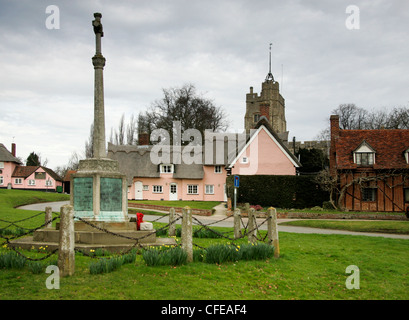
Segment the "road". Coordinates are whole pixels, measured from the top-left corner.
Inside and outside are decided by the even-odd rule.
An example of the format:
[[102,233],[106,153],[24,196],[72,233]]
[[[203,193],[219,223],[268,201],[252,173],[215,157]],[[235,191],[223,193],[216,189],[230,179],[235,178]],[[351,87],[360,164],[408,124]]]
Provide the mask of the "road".
[[[382,233],[377,233],[357,232],[340,230],[324,229],[293,226],[280,225],[280,223],[287,221],[293,221],[296,219],[277,219],[278,227],[278,232],[302,233],[307,234],[332,234],[379,237],[402,239],[409,239],[409,235],[390,234]],[[193,216],[203,224],[220,227],[233,227],[233,217],[230,217],[222,221],[219,221],[227,217],[221,212],[216,212],[216,214],[212,216]],[[62,205],[69,204],[69,201],[61,201],[63,202],[41,203],[19,207],[19,209],[41,211],[45,211],[45,207],[50,206],[54,212],[59,212]],[[145,215],[143,220],[150,221],[156,220],[158,222],[168,223],[169,216],[162,217],[158,220],[159,216],[155,215]],[[257,219],[257,225],[261,224],[265,219]],[[267,225],[263,224],[259,229],[262,230],[266,230]],[[194,218],[193,220],[193,224],[200,224]],[[247,219],[243,217],[243,222],[247,225]],[[177,223],[178,224],[182,223],[180,219]],[[132,217],[132,214],[128,215]]]

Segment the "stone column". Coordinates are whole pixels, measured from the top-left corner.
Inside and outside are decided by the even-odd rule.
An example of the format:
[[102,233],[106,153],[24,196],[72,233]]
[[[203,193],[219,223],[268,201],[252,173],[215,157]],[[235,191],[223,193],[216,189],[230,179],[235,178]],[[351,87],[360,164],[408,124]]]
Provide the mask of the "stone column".
[[46,207],[45,210],[45,228],[52,228],[52,208],[50,207]]
[[256,221],[255,210],[254,208],[250,208],[248,211],[248,241],[252,243],[255,243],[256,241],[256,231],[257,233],[256,226]]
[[176,224],[174,223],[175,219],[175,208],[170,208],[169,213],[169,223],[168,236],[176,236]]
[[192,238],[193,234],[192,229],[192,212],[190,207],[187,206],[183,208],[182,213],[182,232],[181,236],[182,248],[186,251],[187,255],[187,262],[192,262],[193,260],[193,249]]
[[102,15],[99,13],[94,13],[95,20],[92,22],[96,39],[96,52],[92,60],[95,72],[94,83],[94,115],[93,138],[93,157],[98,159],[107,157],[105,141],[105,128],[104,103],[103,70],[106,60],[103,56],[101,51],[101,37],[103,37],[103,30],[101,22]]
[[268,232],[267,230],[268,235],[269,243],[273,245],[274,247],[274,256],[275,258],[279,258],[280,251],[279,246],[278,230],[277,223],[277,216],[276,209],[272,207],[271,206],[268,210],[268,216],[269,220],[268,225]]
[[234,238],[237,239],[241,238],[242,237],[241,230],[241,213],[240,209],[236,208],[234,211]]
[[75,254],[74,249],[75,249],[74,226],[74,214],[73,207],[69,205],[65,205],[61,207],[60,214],[60,225],[59,244],[58,267],[60,271],[60,276],[70,276],[74,274],[75,266]]

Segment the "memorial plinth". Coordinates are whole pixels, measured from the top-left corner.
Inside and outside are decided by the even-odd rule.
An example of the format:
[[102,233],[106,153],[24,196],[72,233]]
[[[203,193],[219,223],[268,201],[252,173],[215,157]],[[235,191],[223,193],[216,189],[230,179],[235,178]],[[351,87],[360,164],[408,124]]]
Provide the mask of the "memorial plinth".
[[128,221],[127,194],[127,185],[126,176],[118,171],[118,162],[110,159],[87,159],[80,161],[78,172],[72,175],[71,192],[71,204],[74,209],[74,215],[78,221],[78,217],[86,220],[99,221],[108,221],[123,222]]

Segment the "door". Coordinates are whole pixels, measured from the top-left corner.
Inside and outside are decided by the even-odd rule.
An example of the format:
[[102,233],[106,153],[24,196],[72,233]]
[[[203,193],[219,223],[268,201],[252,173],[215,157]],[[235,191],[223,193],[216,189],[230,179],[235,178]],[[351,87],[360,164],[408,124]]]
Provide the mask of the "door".
[[170,189],[169,200],[174,201],[174,200],[178,200],[177,189],[177,184],[175,183],[171,183],[170,185]]
[[135,200],[143,200],[143,183],[140,181],[136,181],[135,184]]

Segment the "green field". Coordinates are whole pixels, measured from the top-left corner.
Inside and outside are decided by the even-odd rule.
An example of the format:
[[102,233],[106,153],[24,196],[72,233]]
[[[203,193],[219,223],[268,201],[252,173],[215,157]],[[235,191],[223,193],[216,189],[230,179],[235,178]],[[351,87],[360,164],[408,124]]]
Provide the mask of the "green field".
[[[407,258],[409,253],[409,240],[391,239],[360,236],[301,234],[279,232],[281,255],[279,259],[272,258],[264,261],[243,261],[224,263],[219,265],[197,262],[175,267],[171,266],[148,267],[139,254],[135,263],[123,265],[114,272],[96,275],[90,275],[89,265],[97,259],[84,256],[80,253],[76,253],[76,267],[74,276],[60,279],[60,289],[46,289],[46,280],[51,275],[45,273],[33,274],[29,269],[0,269],[0,300],[17,299],[49,299],[53,300],[78,299],[91,299],[184,300],[188,299],[211,300],[288,300],[292,299],[313,300],[321,299],[328,300],[346,299],[359,300],[409,300],[409,263]],[[0,219],[17,220],[32,216],[36,212],[13,209],[21,201],[30,201],[25,196],[30,195],[17,192],[0,190]],[[360,289],[347,289],[345,283],[348,276],[345,269],[351,265],[356,265],[360,272]],[[194,244],[204,247],[217,243],[229,243],[228,239],[218,239],[194,238]],[[26,227],[35,227],[36,223],[45,221],[41,215],[37,222],[31,219],[20,222]],[[45,253],[24,251],[22,253],[30,257],[42,257]],[[34,194],[37,199],[55,201],[54,196]],[[53,255],[42,263],[46,264],[55,263],[57,255]],[[231,228],[217,228],[220,232],[231,231]],[[7,248],[0,247],[0,254],[8,252]],[[237,244],[246,243],[248,239],[241,239]],[[156,223],[156,228],[163,225]]]

